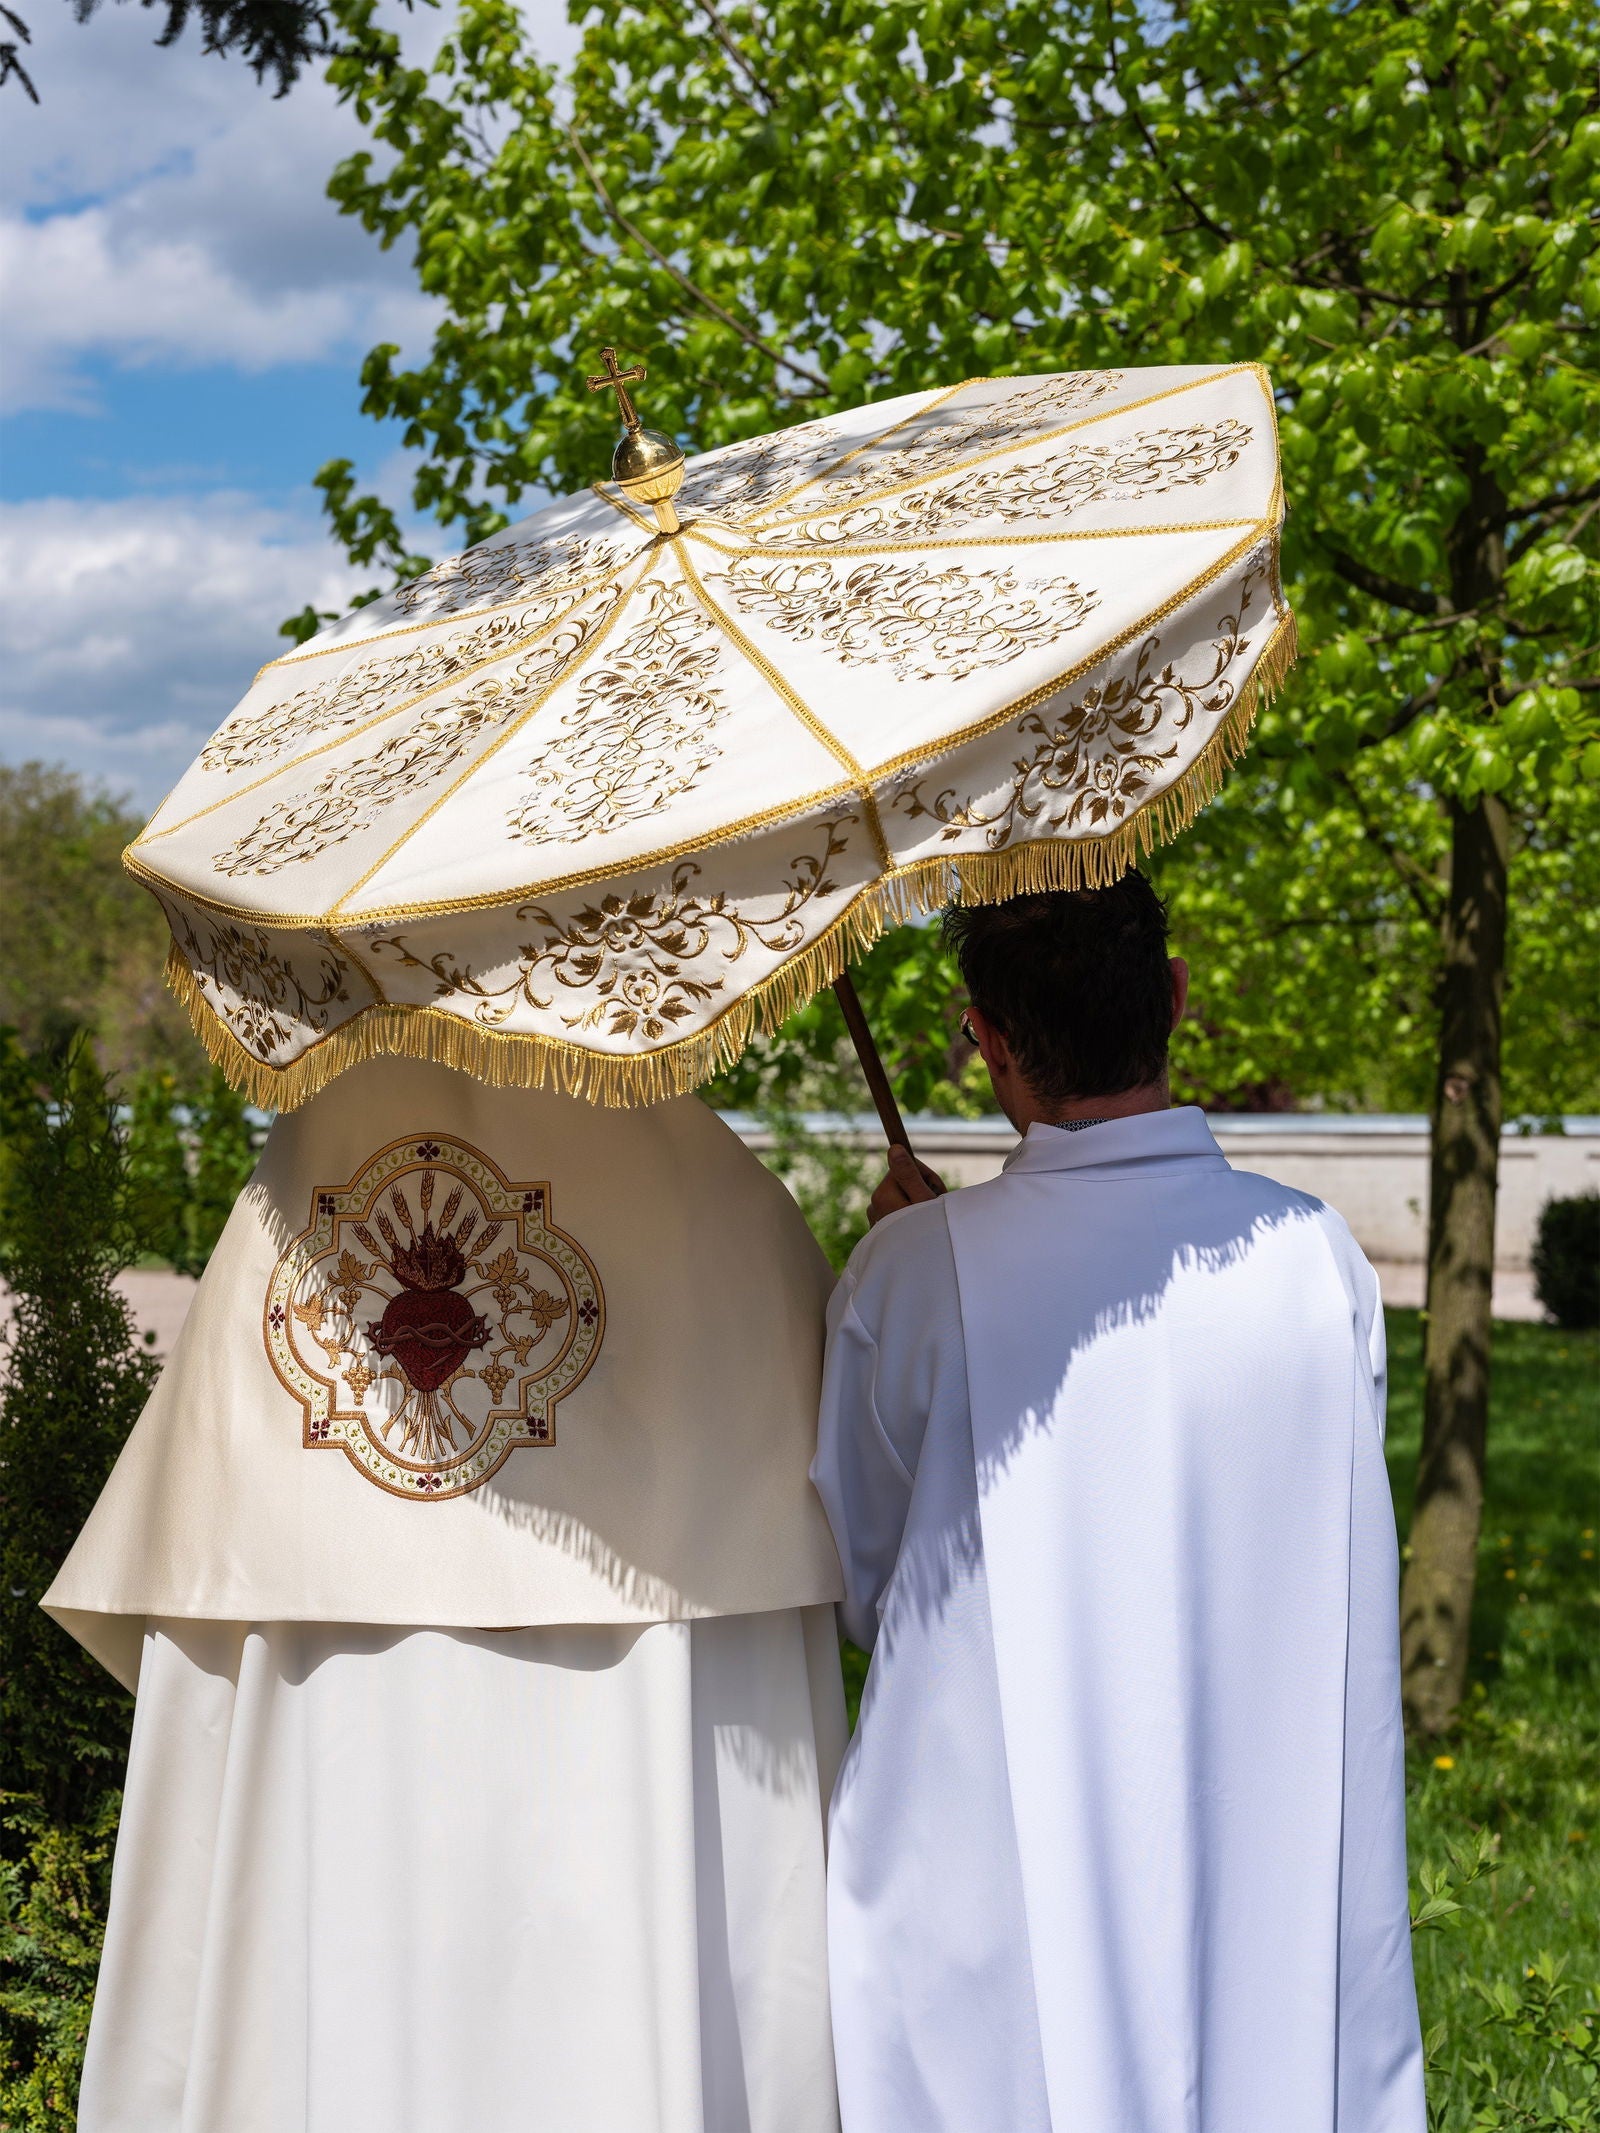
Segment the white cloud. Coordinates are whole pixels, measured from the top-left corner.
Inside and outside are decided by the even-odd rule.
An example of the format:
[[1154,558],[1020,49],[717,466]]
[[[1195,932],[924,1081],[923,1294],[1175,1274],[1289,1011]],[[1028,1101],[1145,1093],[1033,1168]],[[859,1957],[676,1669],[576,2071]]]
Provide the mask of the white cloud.
[[0,756],[14,762],[36,757],[63,762],[153,807],[242,694],[259,664],[286,649],[277,625],[307,602],[337,610],[372,577],[347,566],[313,519],[271,509],[248,497],[221,495],[198,499],[44,500],[0,507],[0,624],[9,645],[4,688],[0,696]]
[[[84,25],[56,0],[34,0],[29,66],[44,99],[37,109],[7,88],[5,163],[0,178],[0,283],[7,315],[6,399],[11,408],[74,408],[94,404],[81,364],[96,356],[127,365],[229,363],[248,373],[280,363],[356,353],[384,338],[414,351],[426,338],[435,308],[418,293],[403,251],[388,252],[325,197],[328,177],[341,157],[374,143],[314,70],[279,99],[238,60],[205,55],[191,30],[171,49],[153,46],[159,15],[135,6],[105,6]],[[396,11],[411,58],[426,59],[448,27],[447,11]],[[541,51],[570,52],[573,36],[558,0],[534,0],[529,11]]]

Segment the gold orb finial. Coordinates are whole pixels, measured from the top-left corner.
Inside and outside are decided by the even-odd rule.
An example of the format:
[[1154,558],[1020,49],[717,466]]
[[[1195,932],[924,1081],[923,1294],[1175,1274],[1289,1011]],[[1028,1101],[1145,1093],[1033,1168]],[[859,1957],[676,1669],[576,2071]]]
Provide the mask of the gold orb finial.
[[647,368],[641,363],[624,370],[619,366],[614,347],[602,348],[603,372],[585,377],[589,391],[614,390],[626,432],[614,450],[612,478],[631,500],[651,506],[663,533],[676,533],[680,524],[671,500],[681,486],[685,464],[683,452],[669,436],[642,426],[626,387],[645,381]]

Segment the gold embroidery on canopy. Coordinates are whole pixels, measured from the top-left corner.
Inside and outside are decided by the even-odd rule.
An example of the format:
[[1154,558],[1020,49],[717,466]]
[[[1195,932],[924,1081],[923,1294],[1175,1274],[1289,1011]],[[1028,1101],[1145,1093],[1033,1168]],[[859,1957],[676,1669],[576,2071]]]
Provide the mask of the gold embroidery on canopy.
[[[753,945],[773,954],[788,954],[804,945],[806,907],[838,893],[827,869],[849,849],[841,831],[858,817],[851,813],[819,825],[825,849],[793,857],[776,909],[761,912],[717,892],[705,894],[694,886],[702,869],[692,860],[679,861],[663,887],[607,896],[565,919],[536,903],[519,910],[518,918],[543,929],[543,941],[523,947],[512,975],[500,984],[487,983],[445,951],[424,958],[398,937],[370,941],[372,953],[389,952],[406,968],[428,971],[438,995],[470,1001],[473,1021],[495,1029],[520,1007],[556,1012],[568,1031],[601,1031],[610,1038],[661,1040],[724,990],[724,980],[714,972],[697,974],[690,966],[715,952],[725,964],[738,961]],[[585,996],[567,1012],[556,1004],[556,993],[536,991],[539,982]]]
[[387,849],[342,895],[328,915],[338,919],[345,905],[392,860],[396,853],[431,820],[467,779],[477,772],[541,709],[550,696],[596,652],[609,635],[618,617],[625,611],[627,600],[647,577],[656,560],[654,551],[648,551],[630,585],[617,584],[616,594],[586,644],[576,649],[561,671],[540,688],[491,744],[423,810]]
[[[1187,661],[1158,663],[1162,638],[1152,633],[1140,647],[1132,673],[1118,673],[1097,682],[1065,705],[1032,711],[1017,724],[1017,739],[1032,750],[1012,763],[1010,781],[995,798],[958,800],[953,786],[926,797],[924,778],[897,793],[890,806],[911,818],[938,822],[944,842],[979,832],[986,849],[998,852],[1018,838],[1093,830],[1122,821],[1146,800],[1152,783],[1171,768],[1179,753],[1179,739],[1198,716],[1222,717],[1240,693],[1229,673],[1252,649],[1243,629],[1254,596],[1262,587],[1266,572],[1263,564],[1245,574],[1234,611],[1220,619],[1208,643],[1191,649]],[[1151,744],[1156,734],[1175,736],[1158,748]]]
[[265,876],[312,859],[370,827],[394,802],[442,777],[484,735],[525,709],[531,697],[542,699],[590,645],[621,602],[620,585],[608,603],[567,619],[552,637],[524,656],[507,674],[486,676],[462,692],[430,704],[416,720],[369,752],[331,768],[304,799],[280,801],[212,861],[218,872],[228,876]]
[[693,1091],[741,1055],[758,1027],[772,1030],[869,948],[886,928],[956,900],[987,903],[1025,892],[1104,885],[1183,828],[1219,788],[1226,766],[1243,750],[1257,707],[1277,690],[1295,657],[1296,637],[1292,615],[1280,611],[1271,636],[1240,692],[1194,761],[1170,787],[1132,817],[1102,834],[1021,842],[996,852],[950,851],[906,862],[859,890],[821,932],[770,974],[724,1004],[703,1027],[651,1049],[611,1053],[549,1034],[487,1028],[442,1008],[399,1004],[366,1008],[283,1068],[255,1060],[211,1012],[176,946],[169,954],[167,980],[188,1009],[200,1040],[234,1084],[264,1106],[294,1108],[362,1059],[387,1054],[432,1060],[497,1087],[555,1087],[610,1107],[648,1104]]
[[554,1222],[549,1181],[514,1183],[482,1150],[443,1134],[424,1133],[391,1143],[368,1160],[346,1186],[315,1190],[308,1226],[279,1257],[263,1305],[263,1338],[274,1372],[301,1407],[304,1448],[340,1450],[375,1485],[415,1501],[443,1500],[479,1488],[518,1448],[548,1448],[555,1443],[555,1406],[581,1383],[599,1351],[605,1328],[605,1298],[597,1271],[584,1249]]
[[1040,460],[989,465],[969,479],[938,489],[911,489],[889,504],[868,503],[817,513],[800,522],[757,532],[763,549],[772,544],[852,544],[896,533],[911,541],[990,517],[1008,524],[1070,514],[1114,497],[1146,498],[1205,481],[1236,463],[1252,434],[1249,425],[1229,417],[1218,423],[1138,433],[1123,446],[1080,444]]
[[648,589],[644,618],[635,624],[603,665],[590,668],[578,685],[576,698],[522,774],[531,790],[507,815],[511,834],[531,846],[553,845],[612,830],[665,808],[672,799],[692,789],[721,751],[710,736],[728,715],[727,696],[716,680],[722,659],[717,633],[684,584],[656,580]]
[[958,564],[860,562],[845,572],[828,559],[776,563],[737,559],[727,572],[711,579],[745,615],[800,643],[818,642],[847,666],[885,664],[901,679],[959,681],[982,669],[1002,665],[1079,627],[1099,604],[1099,594],[1069,582],[1030,581],[1008,569],[970,571]]
[[[1227,377],[1250,373],[1270,400],[1270,390],[1263,365],[1243,364],[1218,370],[1081,417],[1076,420],[976,452],[959,462],[964,472],[1032,445],[1045,443],[1222,381]],[[752,531],[775,528],[782,522],[789,523],[816,514],[804,509],[784,510],[781,522],[776,504],[752,524]],[[918,484],[918,477],[886,482],[854,500],[880,502]]]
[[[686,853],[702,851],[786,821],[808,804],[827,806],[846,793],[894,780],[904,770],[922,767],[931,756],[954,751],[1007,724],[1072,683],[1183,606],[1241,559],[1258,540],[1275,532],[1277,520],[1223,521],[1202,529],[1156,529],[1230,531],[1241,525],[1244,536],[1157,606],[1055,674],[967,726],[876,764],[869,774],[788,689],[782,677],[703,590],[692,564],[684,554],[685,575],[721,621],[730,638],[851,774],[847,782],[787,801],[686,841],[559,878],[522,884],[504,891],[350,911],[350,900],[393,854],[394,847],[326,913],[274,912],[269,921],[275,929],[321,931],[334,922],[343,927],[405,923],[449,912],[494,908],[611,880],[646,865],[667,864]],[[137,843],[123,852],[124,868],[158,894],[174,895],[220,916],[255,923],[262,913],[175,883],[147,863]],[[420,819],[410,835],[451,796],[447,790]]]

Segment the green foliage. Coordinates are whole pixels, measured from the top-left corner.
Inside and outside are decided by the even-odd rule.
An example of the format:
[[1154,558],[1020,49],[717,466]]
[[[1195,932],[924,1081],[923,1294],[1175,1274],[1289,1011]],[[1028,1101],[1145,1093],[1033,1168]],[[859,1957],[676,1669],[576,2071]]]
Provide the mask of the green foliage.
[[55,1059],[30,1059],[8,1038],[0,1062],[7,1100],[0,1271],[12,1292],[14,1319],[4,1343],[4,1384],[0,1396],[0,1457],[6,1474],[6,1521],[0,1541],[0,1638],[8,1658],[0,1690],[0,1791],[36,1794],[53,1822],[82,1822],[116,1775],[126,1746],[128,1700],[114,1682],[40,1610],[39,1601],[85,1519],[154,1379],[155,1361],[140,1351],[112,1276],[133,1256],[135,1242],[124,1176],[122,1135],[105,1085],[83,1040]]
[[1592,1191],[1566,1198],[1550,1199],[1540,1211],[1532,1257],[1536,1296],[1556,1325],[1572,1331],[1600,1328],[1600,1193]]
[[92,1033],[103,1064],[116,1073],[144,1068],[168,1072],[186,1089],[198,1081],[207,1065],[183,1012],[161,982],[168,932],[158,904],[121,869],[120,852],[144,825],[124,804],[88,787],[75,774],[38,763],[0,767],[0,907],[7,913],[6,954],[0,970],[0,1022],[14,1026],[28,1050],[61,1048],[80,1030]]
[[7,1801],[0,1838],[0,2122],[10,2129],[57,2128],[70,2124],[106,1894],[110,1844],[132,1705],[118,1685],[40,1609],[39,1601],[89,1512],[154,1379],[156,1362],[139,1348],[112,1279],[136,1245],[117,1110],[83,1038],[56,1055],[28,1056],[10,1031],[0,1033],[0,1270],[11,1292],[14,1316],[0,1358],[0,1461],[5,1471],[6,1517],[0,1540],[0,1634],[7,1660],[0,1682],[0,1795]]
[[5,1856],[0,1862],[0,2123],[11,2133],[60,2133],[73,2122],[108,1901],[112,1853],[121,1795],[109,1792],[84,1824],[61,1827],[44,1818],[37,1797],[4,1797]]
[[[1137,0],[802,0],[687,10],[666,0],[587,8],[583,47],[564,83],[539,61],[512,0],[465,0],[431,70],[408,66],[371,0],[339,0],[344,46],[330,73],[383,149],[343,163],[331,191],[384,242],[414,245],[419,280],[445,309],[432,349],[414,365],[380,346],[362,368],[368,413],[402,420],[420,463],[411,502],[475,541],[542,489],[580,487],[607,465],[613,420],[582,383],[602,341],[649,360],[648,418],[703,448],[858,402],[982,372],[1261,358],[1273,368],[1290,502],[1285,561],[1308,655],[1227,796],[1162,870],[1183,932],[1199,941],[1204,1015],[1179,1054],[1189,1087],[1220,1102],[1420,1103],[1427,1093],[1450,803],[1499,793],[1515,816],[1511,1104],[1554,1111],[1594,1100],[1593,1016],[1569,981],[1593,945],[1594,814],[1600,767],[1599,17],[1575,0],[1429,0],[1404,11],[1331,10],[1315,0],[1150,11]],[[389,505],[358,492],[345,460],[320,475],[334,529],[354,557],[403,576],[420,568]],[[831,1061],[838,1033],[826,1001],[785,1042]],[[918,1033],[898,1070],[964,1102]],[[946,1015],[945,975],[918,959],[903,998]],[[757,1077],[801,1071],[781,1045]]]
[[[1417,1933],[1414,1945],[1437,2133],[1563,2133],[1600,2124],[1593,2074],[1594,2002],[1600,1986],[1590,1922],[1600,1910],[1600,1602],[1591,1453],[1600,1340],[1534,1325],[1498,1323],[1495,1327],[1496,1442],[1474,1610],[1470,1691],[1450,1742],[1413,1743],[1407,1767],[1411,1853],[1418,1884],[1413,1916],[1439,1901],[1460,1906]],[[1391,1312],[1389,1462],[1402,1528],[1408,1513],[1421,1416],[1418,1314]]]
[[166,1262],[179,1272],[198,1276],[204,1269],[234,1203],[256,1162],[256,1142],[242,1100],[214,1066],[199,1097],[182,1103],[171,1075],[150,1072],[134,1079],[130,1111],[127,1170],[131,1217],[141,1250]]

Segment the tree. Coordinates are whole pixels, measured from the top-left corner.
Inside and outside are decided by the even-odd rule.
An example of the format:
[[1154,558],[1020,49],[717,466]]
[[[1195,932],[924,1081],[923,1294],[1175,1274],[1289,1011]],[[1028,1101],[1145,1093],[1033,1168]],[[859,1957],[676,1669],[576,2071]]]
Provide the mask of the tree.
[[[276,77],[278,96],[285,95],[303,66],[328,54],[328,15],[318,0],[139,0],[142,7],[163,6],[167,18],[155,42],[163,47],[174,44],[193,18],[199,20],[203,51],[220,55],[238,53],[261,81],[269,72]],[[21,48],[32,41],[26,21],[7,6],[0,6],[0,20],[12,35],[0,43],[0,86],[13,77],[35,105],[41,100],[21,55]],[[78,20],[85,23],[98,9],[102,0],[71,0]]]
[[[1261,358],[1274,372],[1290,500],[1287,566],[1309,656],[1298,688],[1262,726],[1261,773],[1308,818],[1337,809],[1361,852],[1433,940],[1414,1013],[1432,1018],[1432,1163],[1424,1442],[1402,1610],[1407,1707],[1424,1731],[1448,1725],[1461,1695],[1483,1481],[1512,846],[1556,837],[1568,788],[1600,773],[1600,386],[1595,378],[1600,295],[1600,20],[1575,0],[1436,0],[1344,10],[1313,0],[1202,0],[1163,11],[1133,0],[651,0],[593,9],[567,83],[539,64],[512,0],[466,0],[430,75],[409,66],[369,0],[336,0],[344,47],[329,71],[386,151],[342,164],[330,190],[386,242],[413,241],[420,280],[446,312],[426,359],[408,368],[384,345],[363,366],[367,412],[401,419],[420,460],[412,501],[477,540],[535,486],[576,487],[604,469],[610,436],[581,379],[602,341],[650,359],[649,419],[705,448],[770,426],[975,372]],[[354,559],[415,571],[395,514],[335,461],[317,478]],[[1239,863],[1271,885],[1282,839],[1251,835],[1247,800]],[[1264,938],[1253,986],[1283,989],[1295,970]]]
[[136,1345],[126,1306],[111,1283],[135,1249],[124,1178],[122,1132],[106,1086],[83,1039],[55,1058],[27,1057],[8,1032],[0,1056],[5,1159],[0,1165],[0,1272],[12,1293],[15,1318],[5,1343],[0,1448],[6,1479],[6,1521],[0,1548],[0,1631],[6,1656],[0,1701],[0,1793],[32,1795],[52,1824],[78,1823],[93,1818],[103,1794],[118,1781],[131,1705],[117,1684],[40,1610],[39,1601],[74,1540],[151,1388],[157,1364]]
[[25,1050],[58,1051],[80,1030],[94,1035],[103,1063],[114,1072],[147,1068],[169,1072],[185,1090],[204,1077],[208,1066],[183,1013],[161,982],[167,934],[155,901],[122,871],[119,854],[144,825],[125,803],[60,768],[32,762],[0,768],[0,907],[11,917],[0,975],[0,1022],[16,1028]]

